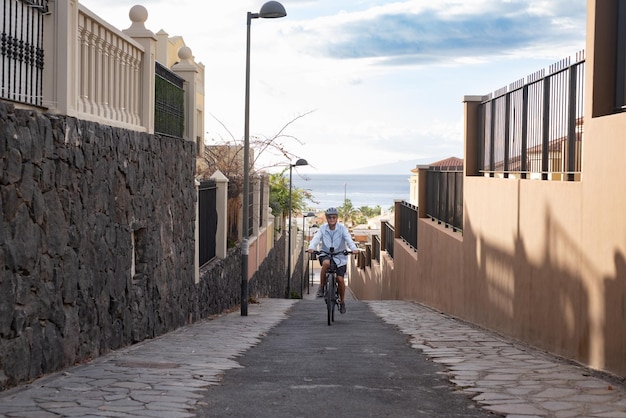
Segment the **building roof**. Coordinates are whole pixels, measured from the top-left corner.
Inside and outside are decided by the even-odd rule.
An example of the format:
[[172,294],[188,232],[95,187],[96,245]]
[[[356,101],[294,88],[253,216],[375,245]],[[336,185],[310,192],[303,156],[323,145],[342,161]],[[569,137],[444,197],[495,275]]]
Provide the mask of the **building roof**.
[[462,159],[455,157],[449,157],[449,158],[435,162],[428,165],[431,167],[436,167],[441,169],[442,170],[462,168],[463,166],[463,159]]
[[[455,157],[450,157],[445,159],[432,163],[426,165],[428,168],[442,171],[455,170],[463,170],[463,159]],[[420,167],[424,169],[424,166],[417,166],[410,172],[417,173]]]

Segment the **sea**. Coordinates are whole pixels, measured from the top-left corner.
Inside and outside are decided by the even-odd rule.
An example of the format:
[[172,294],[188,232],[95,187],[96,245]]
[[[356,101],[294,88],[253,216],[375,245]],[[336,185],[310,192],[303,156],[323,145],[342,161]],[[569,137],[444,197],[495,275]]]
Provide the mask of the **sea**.
[[409,175],[378,175],[356,174],[292,174],[293,187],[309,191],[312,195],[313,201],[307,203],[307,209],[314,211],[324,210],[330,207],[338,207],[343,205],[345,199],[349,199],[355,208],[380,206],[385,212],[394,206],[394,201],[399,199],[408,201],[410,193],[409,180]]

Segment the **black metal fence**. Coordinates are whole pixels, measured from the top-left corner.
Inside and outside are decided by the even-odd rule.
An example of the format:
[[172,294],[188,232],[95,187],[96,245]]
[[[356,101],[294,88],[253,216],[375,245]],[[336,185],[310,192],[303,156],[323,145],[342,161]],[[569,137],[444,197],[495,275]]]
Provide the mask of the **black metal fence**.
[[380,263],[380,257],[381,241],[379,236],[375,234],[372,238],[372,258],[378,262]]
[[264,201],[265,183],[264,181],[260,181],[259,202],[260,200],[259,211],[259,227],[261,227],[265,226],[267,215],[267,211],[266,202]]
[[155,64],[155,98],[154,131],[158,134],[182,138],[184,134],[184,122],[185,118],[184,107],[184,80],[180,77],[161,64],[157,62]]
[[400,228],[399,233],[401,238],[410,246],[415,250],[417,250],[418,226],[418,207],[409,203],[402,201],[399,206],[400,214]]
[[42,106],[43,100],[43,77],[44,61],[43,38],[44,29],[43,22],[43,15],[48,12],[48,0],[4,0],[0,43],[1,65],[1,91],[0,98],[36,106]]
[[462,231],[463,227],[463,173],[461,170],[457,171],[441,171],[436,168],[432,167],[428,170],[427,185],[427,216],[456,230]]
[[199,262],[200,266],[204,265],[216,257],[216,241],[217,225],[216,196],[217,188],[215,180],[205,180],[200,183],[198,190],[198,199],[199,249]]
[[380,224],[383,230],[381,231],[384,235],[384,244],[385,242],[384,250],[388,253],[391,258],[393,258],[394,252],[395,230],[394,226],[387,222]]
[[545,68],[489,95],[481,106],[481,119],[479,153],[480,171],[491,176],[501,172],[505,178],[514,173],[523,178],[580,180],[583,130],[584,76],[585,63],[583,50],[576,55],[573,65],[569,57],[549,67],[547,75]]

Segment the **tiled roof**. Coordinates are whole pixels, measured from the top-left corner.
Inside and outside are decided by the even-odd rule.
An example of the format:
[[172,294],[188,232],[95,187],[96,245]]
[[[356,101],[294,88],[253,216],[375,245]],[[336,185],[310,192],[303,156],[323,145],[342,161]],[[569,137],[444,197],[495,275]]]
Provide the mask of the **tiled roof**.
[[463,165],[463,159],[455,157],[449,157],[449,158],[429,164],[429,168],[435,168],[443,171],[448,170],[454,170],[461,169],[462,171]]
[[410,169],[412,173],[418,173],[419,169],[423,169],[427,168],[442,171],[459,170],[463,170],[463,159],[455,157],[451,157],[432,163],[424,165],[417,165],[414,169]]

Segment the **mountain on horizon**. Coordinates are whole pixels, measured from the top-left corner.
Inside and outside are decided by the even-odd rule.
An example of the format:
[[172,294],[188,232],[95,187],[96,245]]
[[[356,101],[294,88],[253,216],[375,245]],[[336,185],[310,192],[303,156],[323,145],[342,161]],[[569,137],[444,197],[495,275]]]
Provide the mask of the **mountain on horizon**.
[[395,162],[347,170],[341,172],[344,174],[381,174],[379,175],[389,174],[398,175],[396,174],[410,175],[412,170],[418,165],[427,164],[433,161],[430,159],[421,159],[419,160],[400,160]]

